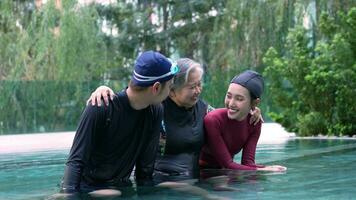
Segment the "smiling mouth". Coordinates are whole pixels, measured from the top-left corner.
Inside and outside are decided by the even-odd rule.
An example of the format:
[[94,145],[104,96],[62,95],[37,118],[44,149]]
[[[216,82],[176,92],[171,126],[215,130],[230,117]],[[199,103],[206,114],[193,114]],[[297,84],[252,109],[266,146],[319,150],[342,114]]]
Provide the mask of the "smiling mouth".
[[234,109],[229,108],[228,111],[230,114],[233,114],[238,112],[240,110]]

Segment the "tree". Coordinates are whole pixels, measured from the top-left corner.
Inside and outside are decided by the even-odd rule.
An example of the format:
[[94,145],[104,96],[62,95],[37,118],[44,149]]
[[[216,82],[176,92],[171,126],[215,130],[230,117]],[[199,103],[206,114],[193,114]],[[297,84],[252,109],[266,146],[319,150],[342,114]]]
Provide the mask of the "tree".
[[355,133],[356,127],[354,123],[356,120],[355,114],[356,110],[352,99],[356,94],[356,53],[355,49],[356,25],[356,7],[350,9],[347,14],[340,12],[337,19],[326,13],[321,14],[318,28],[319,32],[320,38],[316,43],[315,47],[311,45],[311,38],[309,38],[306,29],[299,27],[291,30],[288,35],[286,48],[287,52],[283,55],[279,54],[274,48],[270,48],[266,54],[264,60],[267,67],[264,74],[269,78],[269,84],[274,102],[276,102],[281,109],[280,113],[273,113],[272,115],[275,120],[282,123],[285,127],[298,132],[303,135],[310,135],[323,134],[327,133],[331,135],[351,135]]
[[[107,59],[105,45],[103,38],[97,23],[99,17],[93,6],[78,7],[75,1],[65,1],[62,11],[56,8],[53,0],[38,10],[31,10],[31,15],[24,14],[26,10],[16,11],[24,7],[16,1],[7,1],[1,2],[1,48],[0,52],[1,60],[1,71],[2,80],[0,86],[1,95],[0,100],[0,127],[1,133],[12,132],[26,132],[56,130],[62,130],[66,127],[75,127],[83,106],[85,99],[93,85],[98,85],[98,81],[103,80],[107,66]],[[25,20],[28,16],[31,19]]]

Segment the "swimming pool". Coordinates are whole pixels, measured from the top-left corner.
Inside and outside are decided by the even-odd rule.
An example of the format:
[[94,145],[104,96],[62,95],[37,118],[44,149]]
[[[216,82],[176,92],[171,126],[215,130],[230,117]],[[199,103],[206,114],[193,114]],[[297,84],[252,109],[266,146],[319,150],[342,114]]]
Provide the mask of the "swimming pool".
[[[296,138],[280,144],[258,144],[256,159],[258,163],[265,164],[280,164],[288,167],[288,171],[282,174],[278,173],[256,172],[244,172],[237,175],[233,179],[229,186],[237,189],[237,191],[214,191],[210,190],[211,194],[231,199],[349,199],[355,198],[356,175],[356,140],[350,139],[300,139]],[[44,199],[53,194],[58,192],[58,185],[63,174],[64,163],[69,150],[66,149],[62,150],[53,150],[28,153],[0,154],[0,199]],[[197,196],[171,191],[163,191],[141,196],[133,195],[129,197],[119,199],[201,199]],[[235,159],[239,159],[238,155]]]

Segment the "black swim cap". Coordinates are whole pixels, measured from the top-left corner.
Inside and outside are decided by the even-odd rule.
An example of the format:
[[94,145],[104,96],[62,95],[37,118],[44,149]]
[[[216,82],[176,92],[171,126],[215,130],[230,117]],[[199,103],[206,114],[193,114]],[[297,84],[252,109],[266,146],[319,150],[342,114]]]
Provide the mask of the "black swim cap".
[[239,84],[249,90],[253,98],[258,98],[262,95],[264,88],[264,81],[261,75],[258,73],[254,71],[250,70],[247,70],[234,77],[231,81],[231,83]]

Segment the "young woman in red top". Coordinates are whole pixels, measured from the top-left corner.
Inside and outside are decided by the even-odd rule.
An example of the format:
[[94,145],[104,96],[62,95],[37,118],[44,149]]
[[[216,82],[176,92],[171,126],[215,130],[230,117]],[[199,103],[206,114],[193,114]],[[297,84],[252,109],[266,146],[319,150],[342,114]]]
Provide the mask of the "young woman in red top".
[[[202,169],[210,168],[217,169],[253,170],[276,171],[285,171],[286,167],[276,165],[270,166],[257,165],[255,162],[255,157],[256,147],[261,131],[261,121],[255,126],[249,123],[251,116],[249,113],[257,106],[260,101],[260,97],[263,91],[264,83],[261,75],[256,72],[248,70],[233,78],[229,86],[225,99],[225,108],[217,109],[210,112],[205,116],[204,122],[206,142],[202,149],[199,164]],[[239,153],[242,149],[242,155],[241,164],[236,163],[233,159],[235,154]]]

